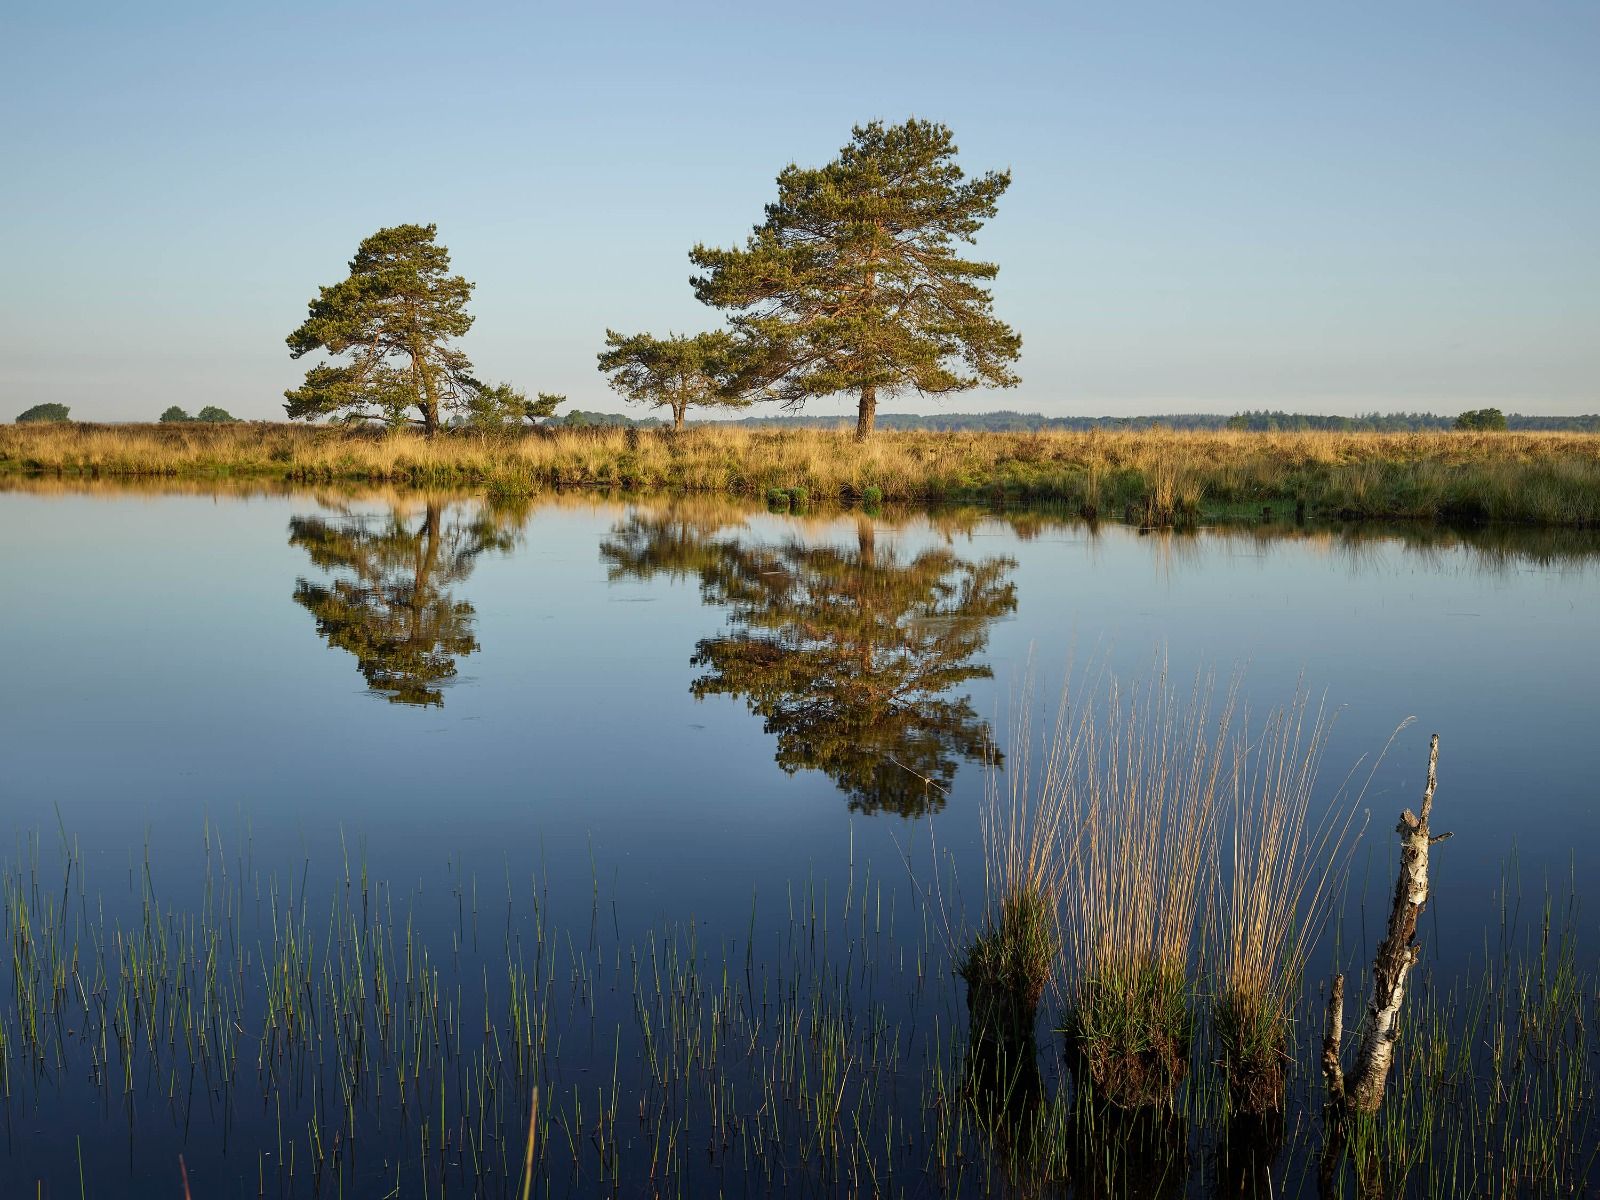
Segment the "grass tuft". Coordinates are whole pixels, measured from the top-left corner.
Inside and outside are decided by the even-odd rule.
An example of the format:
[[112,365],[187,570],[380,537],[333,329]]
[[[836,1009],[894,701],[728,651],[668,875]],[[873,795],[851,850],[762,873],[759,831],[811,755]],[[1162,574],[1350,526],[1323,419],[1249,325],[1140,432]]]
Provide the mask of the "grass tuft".
[[1211,863],[1219,791],[1235,697],[1231,688],[1215,717],[1212,680],[1199,676],[1186,697],[1171,685],[1163,668],[1140,687],[1125,691],[1114,678],[1073,719],[1058,719],[1058,740],[1072,747],[1062,754],[1073,799],[1064,808],[1069,870],[1064,902],[1067,939],[1065,1035],[1081,1079],[1096,1096],[1126,1109],[1171,1105],[1188,1071],[1195,1017],[1194,990],[1190,981],[1207,870]]
[[1223,847],[1226,860],[1213,951],[1215,986],[1209,1010],[1234,1112],[1251,1117],[1269,1117],[1283,1110],[1292,1013],[1302,992],[1305,963],[1334,899],[1336,878],[1348,859],[1355,811],[1342,786],[1319,823],[1310,822],[1309,811],[1332,722],[1322,706],[1312,709],[1303,689],[1287,707],[1270,713],[1259,734],[1253,737],[1247,713],[1231,749]]

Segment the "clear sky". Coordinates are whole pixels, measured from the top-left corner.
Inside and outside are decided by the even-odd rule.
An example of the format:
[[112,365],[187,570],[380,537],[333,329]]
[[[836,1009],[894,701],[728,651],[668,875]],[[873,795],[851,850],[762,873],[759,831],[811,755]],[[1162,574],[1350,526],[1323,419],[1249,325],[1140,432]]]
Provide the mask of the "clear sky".
[[68,402],[79,419],[152,419],[168,402],[272,418],[303,371],[283,345],[317,286],[339,279],[360,238],[385,224],[436,221],[460,271],[478,284],[467,350],[485,377],[567,394],[581,408],[622,409],[593,365],[606,328],[690,331],[718,322],[688,288],[690,245],[742,241],[786,162],[823,163],[864,119],[933,118],[954,128],[966,170],[1011,167],[1015,181],[977,250],[1000,264],[996,310],[1023,334],[1022,387],[931,402],[897,397],[887,411],[1009,407],[1061,415],[1281,408],[1325,412],[1478,407],[1547,413],[1600,411],[1600,3],[1172,4],[653,4],[127,3],[9,0],[0,11],[0,419],[39,401]]

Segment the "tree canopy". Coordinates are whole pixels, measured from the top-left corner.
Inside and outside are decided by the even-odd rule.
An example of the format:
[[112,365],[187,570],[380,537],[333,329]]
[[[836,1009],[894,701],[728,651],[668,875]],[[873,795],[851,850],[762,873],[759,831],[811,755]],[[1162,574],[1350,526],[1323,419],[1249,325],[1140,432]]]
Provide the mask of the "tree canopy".
[[1507,419],[1501,410],[1492,407],[1462,412],[1455,420],[1454,428],[1461,430],[1488,431],[1502,431],[1507,429]]
[[476,378],[467,356],[451,343],[468,333],[474,321],[466,308],[474,285],[451,272],[449,251],[437,242],[435,224],[385,227],[362,241],[343,281],[320,289],[303,324],[286,338],[293,359],[321,349],[346,361],[337,364],[319,363],[308,371],[303,386],[285,392],[289,418],[313,419],[338,414],[350,419],[381,420],[395,428],[413,422],[431,436],[441,426],[441,409],[470,415],[475,404],[522,417],[541,415],[537,401],[530,402],[504,384],[491,389]]
[[598,369],[609,376],[608,384],[629,402],[668,408],[672,412],[674,429],[682,429],[689,406],[742,406],[750,402],[735,390],[736,342],[732,335],[724,331],[703,332],[692,336],[674,334],[663,340],[645,333],[625,335],[607,329],[606,350],[598,354]]
[[526,419],[536,419],[551,416],[557,406],[567,400],[563,394],[538,393],[534,400],[527,399],[524,393],[503,382],[493,387],[485,387],[468,397],[459,415],[460,422],[480,431],[502,430],[519,426]]
[[161,423],[184,422],[223,423],[234,423],[237,419],[221,407],[210,405],[202,407],[197,414],[192,415],[180,406],[172,405],[163,411],[158,419]]
[[31,407],[19,414],[15,419],[17,423],[51,423],[70,422],[69,406],[58,403],[42,403]]
[[1020,355],[1021,337],[993,315],[990,287],[999,267],[959,257],[957,243],[971,243],[1010,183],[1010,172],[991,172],[969,181],[957,163],[952,131],[943,125],[915,119],[893,127],[876,122],[854,128],[852,139],[835,160],[821,168],[786,167],[777,178],[778,196],[741,250],[695,246],[689,258],[702,273],[691,280],[699,300],[732,314],[747,351],[742,384],[797,408],[809,398],[847,392],[858,395],[858,436],[872,431],[878,396],[909,390],[935,396],[986,386],[1011,387],[1020,381],[1009,367]]

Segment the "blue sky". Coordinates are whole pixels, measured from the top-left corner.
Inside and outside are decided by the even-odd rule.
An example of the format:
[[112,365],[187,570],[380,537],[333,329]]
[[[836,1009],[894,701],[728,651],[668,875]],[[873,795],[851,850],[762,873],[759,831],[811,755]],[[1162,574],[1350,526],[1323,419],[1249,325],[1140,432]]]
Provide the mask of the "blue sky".
[[[718,322],[688,288],[690,245],[742,241],[786,162],[825,162],[863,119],[925,116],[952,126],[968,171],[1010,166],[1015,181],[977,251],[1000,264],[996,310],[1023,334],[1022,387],[928,402],[897,397],[888,411],[1010,407],[1056,414],[1221,411],[1263,406],[1327,412],[1480,406],[1557,414],[1600,409],[1600,4],[767,5],[71,4],[10,0],[0,18],[0,214],[5,266],[0,298],[0,418],[40,401],[65,401],[81,419],[150,419],[169,402],[273,418],[303,371],[282,344],[318,285],[335,281],[363,235],[399,221],[436,222],[459,270],[478,284],[467,350],[485,377],[567,394],[582,408],[622,409],[593,365],[606,328],[692,331]],[[822,400],[807,411],[843,412],[848,403]]]

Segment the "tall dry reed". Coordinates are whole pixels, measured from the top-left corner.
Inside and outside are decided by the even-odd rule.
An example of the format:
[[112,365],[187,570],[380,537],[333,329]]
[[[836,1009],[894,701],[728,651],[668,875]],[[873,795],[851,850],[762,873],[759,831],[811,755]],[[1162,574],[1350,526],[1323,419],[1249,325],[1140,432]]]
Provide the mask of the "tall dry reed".
[[[1065,878],[1067,781],[1078,744],[1062,737],[1051,738],[1037,757],[1032,725],[1033,672],[1030,666],[1024,682],[1020,704],[1014,707],[1006,771],[1000,771],[996,755],[991,757],[986,774],[984,805],[980,822],[984,850],[986,909],[985,926],[970,942],[958,967],[966,982],[975,1030],[1010,1032],[1025,1024],[1029,1031],[1058,959],[1061,943],[1059,912]],[[1070,708],[1070,693],[1064,690],[1056,726],[1061,727]]]
[[1215,861],[1215,831],[1237,693],[1231,685],[1218,703],[1212,678],[1199,675],[1187,693],[1174,686],[1163,668],[1130,689],[1111,677],[1066,726],[1058,726],[1057,740],[1075,744],[1062,758],[1070,765],[1063,831],[1069,868],[1063,893],[1063,920],[1066,933],[1065,1030],[1085,1091],[1125,1109],[1170,1103],[1187,1073],[1196,1011],[1190,973],[1195,965],[1208,872]]
[[1348,858],[1358,799],[1349,800],[1348,778],[1316,821],[1310,811],[1333,720],[1320,702],[1314,710],[1303,688],[1286,707],[1271,711],[1257,734],[1245,713],[1230,750],[1222,842],[1225,859],[1219,881],[1211,957],[1215,985],[1209,1008],[1235,1113],[1263,1118],[1282,1111],[1294,1006],[1301,993],[1305,964],[1336,896],[1336,882]]

